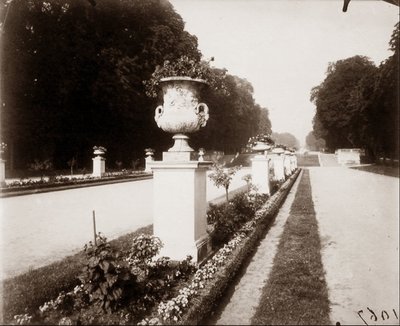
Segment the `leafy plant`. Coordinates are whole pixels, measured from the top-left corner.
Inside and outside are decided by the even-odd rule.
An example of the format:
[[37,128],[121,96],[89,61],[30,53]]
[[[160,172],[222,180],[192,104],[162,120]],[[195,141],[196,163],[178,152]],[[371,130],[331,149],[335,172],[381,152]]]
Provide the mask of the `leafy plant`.
[[255,146],[257,142],[261,142],[266,143],[270,145],[274,145],[275,143],[275,142],[272,137],[271,134],[259,134],[255,136],[249,138],[247,146],[251,148],[251,147]]
[[53,167],[52,163],[50,159],[43,160],[43,161],[36,159],[35,158],[34,162],[29,165],[29,169],[40,172],[40,177],[42,182],[44,179],[45,172],[46,172],[52,169]]
[[90,302],[92,302],[104,311],[109,313],[115,310],[122,300],[126,292],[134,287],[135,283],[135,277],[130,272],[128,265],[115,254],[112,249],[106,238],[99,233],[96,238],[97,246],[90,242],[85,246],[84,250],[86,254],[87,264],[79,277],[83,285],[83,289],[89,293]]
[[212,172],[210,173],[209,178],[214,182],[215,186],[220,187],[225,187],[226,197],[227,202],[229,199],[228,192],[231,181],[234,175],[237,171],[241,169],[241,166],[236,166],[229,168],[224,168],[224,165],[219,164],[215,163],[212,168]]
[[[162,78],[173,77],[187,77],[204,80],[210,87],[217,91],[228,94],[227,88],[223,82],[225,78],[225,72],[222,74],[216,74],[210,66],[209,61],[200,61],[192,59],[187,56],[181,56],[179,59],[173,62],[165,60],[162,66],[157,66],[150,79],[143,82],[145,86],[147,96],[152,97],[157,97],[160,82]],[[212,57],[210,61],[214,60]]]
[[70,168],[71,176],[73,175],[73,170],[77,163],[77,161],[75,157],[72,157],[67,163]]

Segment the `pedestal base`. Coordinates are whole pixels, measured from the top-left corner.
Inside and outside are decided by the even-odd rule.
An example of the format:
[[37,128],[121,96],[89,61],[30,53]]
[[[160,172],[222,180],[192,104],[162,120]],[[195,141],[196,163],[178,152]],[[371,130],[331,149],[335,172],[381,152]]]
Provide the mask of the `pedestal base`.
[[104,175],[105,171],[105,158],[98,156],[94,158],[93,159],[93,171],[92,176],[95,177],[101,177]]
[[5,160],[1,159],[0,160],[0,184],[1,186],[5,186]]
[[199,162],[197,161],[177,162],[154,161],[150,165],[153,171],[154,203],[154,218],[153,223],[154,231],[154,235],[160,238],[163,244],[160,255],[168,257],[173,260],[183,260],[189,255],[193,256],[193,261],[199,263],[206,257],[211,248],[206,229],[207,224],[206,217],[207,202],[206,199],[206,172],[213,162]]
[[253,184],[257,187],[257,192],[261,194],[266,194],[270,195],[269,176],[269,167],[268,160],[265,156],[261,155],[257,155],[251,160],[252,162],[252,180]]

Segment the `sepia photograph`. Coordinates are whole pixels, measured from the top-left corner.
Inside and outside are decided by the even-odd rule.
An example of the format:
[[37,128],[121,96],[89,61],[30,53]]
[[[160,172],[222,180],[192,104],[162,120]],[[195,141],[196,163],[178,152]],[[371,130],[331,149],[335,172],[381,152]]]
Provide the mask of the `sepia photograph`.
[[0,0],[0,325],[400,325],[399,220],[400,0]]

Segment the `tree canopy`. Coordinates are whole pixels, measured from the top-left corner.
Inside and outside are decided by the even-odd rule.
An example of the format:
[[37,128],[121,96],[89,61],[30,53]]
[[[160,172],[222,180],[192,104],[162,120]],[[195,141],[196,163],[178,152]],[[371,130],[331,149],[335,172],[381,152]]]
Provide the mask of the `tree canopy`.
[[[90,167],[93,145],[106,146],[111,163],[116,160],[124,162],[124,166],[128,167],[131,160],[144,157],[144,148],[151,147],[159,151],[165,150],[171,142],[171,136],[158,128],[154,120],[154,110],[161,101],[146,96],[143,81],[149,79],[153,71],[166,60],[172,61],[184,55],[199,61],[201,57],[196,37],[184,30],[184,22],[167,0],[98,0],[95,7],[85,0],[15,0],[1,4],[1,92],[2,96],[1,117],[1,138],[9,144],[11,161],[18,167],[23,168],[35,159],[52,159],[56,168],[64,168],[72,157],[76,158],[80,167]],[[270,126],[267,109],[263,109],[254,102],[251,84],[238,77],[227,75],[231,95],[206,94],[210,112],[209,125],[193,138],[193,143],[207,149],[232,151],[245,144],[249,136],[257,133],[262,120],[263,127]]]
[[325,145],[325,140],[321,138],[318,138],[315,136],[313,131],[310,131],[307,135],[305,140],[307,149],[315,151],[320,151],[324,149],[326,144]]
[[295,136],[290,133],[286,132],[282,133],[273,132],[272,135],[272,137],[276,144],[284,145],[290,148],[297,149],[299,149],[300,145],[298,140]]
[[356,56],[330,63],[328,67],[325,80],[318,86],[313,88],[311,94],[311,100],[316,104],[316,112],[313,122],[313,129],[316,137],[324,139],[328,148],[332,150],[342,147],[361,147],[366,149],[372,157],[377,155],[398,156],[398,148],[399,130],[398,126],[399,110],[398,106],[399,100],[398,88],[399,32],[399,24],[397,24],[390,41],[390,49],[395,53],[377,67],[366,56]]

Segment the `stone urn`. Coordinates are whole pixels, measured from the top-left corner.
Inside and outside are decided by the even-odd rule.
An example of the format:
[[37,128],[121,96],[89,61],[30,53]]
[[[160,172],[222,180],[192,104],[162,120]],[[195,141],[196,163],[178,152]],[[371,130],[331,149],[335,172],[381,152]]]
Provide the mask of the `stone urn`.
[[257,152],[257,156],[260,156],[267,153],[265,152],[267,151],[272,147],[267,143],[259,141],[257,141],[256,144],[252,148],[253,151]]
[[206,81],[199,79],[193,79],[189,77],[168,77],[160,79],[160,83],[163,94],[163,105],[158,106],[155,111],[155,120],[159,128],[165,131],[173,134],[174,144],[168,151],[171,152],[190,152],[194,151],[188,144],[188,134],[198,131],[200,128],[205,126],[209,118],[208,107],[205,103],[200,103],[199,96],[202,88],[207,85]]
[[106,150],[104,147],[100,146],[98,147],[96,146],[93,148],[94,152],[93,151],[94,155],[99,156],[101,156],[105,154]]

